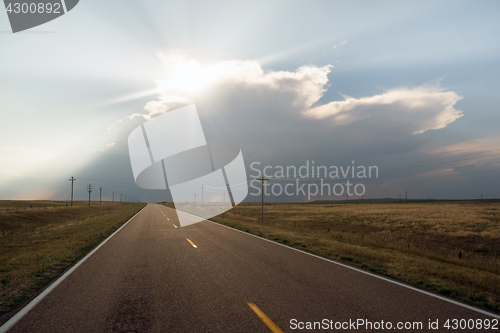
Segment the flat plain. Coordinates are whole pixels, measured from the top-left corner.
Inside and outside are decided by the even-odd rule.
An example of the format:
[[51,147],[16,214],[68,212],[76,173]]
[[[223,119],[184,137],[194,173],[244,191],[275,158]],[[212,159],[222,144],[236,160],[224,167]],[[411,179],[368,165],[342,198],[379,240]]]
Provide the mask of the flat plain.
[[399,203],[330,203],[264,204],[264,222],[261,221],[261,204],[241,204],[229,211],[211,220],[294,247],[389,277],[481,307],[496,311],[500,311],[500,200],[483,200],[479,201],[439,201]]
[[[87,202],[75,202],[72,208],[67,202],[45,201],[0,201],[0,316],[15,309],[27,301],[75,262],[83,256],[146,205],[145,204],[109,203],[92,202],[90,207]],[[4,322],[6,318],[1,318],[0,323]]]

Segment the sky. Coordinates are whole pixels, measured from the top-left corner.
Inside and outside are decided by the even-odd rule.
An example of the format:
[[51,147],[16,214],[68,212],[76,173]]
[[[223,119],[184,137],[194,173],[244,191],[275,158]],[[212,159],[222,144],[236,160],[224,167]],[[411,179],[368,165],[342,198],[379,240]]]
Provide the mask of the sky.
[[[500,197],[500,115],[498,111],[500,83],[500,3],[486,0],[479,5],[472,1],[233,1],[196,1],[82,0],[73,10],[55,20],[13,35],[5,10],[0,12],[0,199],[36,199],[69,200],[71,176],[75,177],[75,200],[88,199],[87,186],[92,184],[96,201],[101,186],[104,200],[119,199],[119,194],[148,202],[172,200],[169,191],[140,189],[135,183],[128,153],[127,136],[141,124],[164,113],[195,103],[208,141],[228,141],[240,145],[249,180],[256,179],[267,165],[267,201],[342,200],[346,195],[279,194],[280,185],[296,184],[297,176],[278,180],[280,167],[325,166],[328,170],[377,166],[377,177],[323,177],[325,182],[363,184],[363,198],[395,198],[407,192],[410,199],[471,199]],[[260,201],[257,184],[252,181],[247,201]],[[300,183],[311,184],[320,180],[299,179]]]

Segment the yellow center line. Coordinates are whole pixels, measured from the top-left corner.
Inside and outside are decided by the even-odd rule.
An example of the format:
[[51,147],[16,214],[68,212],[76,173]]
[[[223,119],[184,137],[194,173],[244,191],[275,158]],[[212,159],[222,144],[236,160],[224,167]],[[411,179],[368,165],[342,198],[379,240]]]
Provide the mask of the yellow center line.
[[190,240],[186,238],[187,241],[195,248],[197,248],[197,246]]
[[176,228],[178,227],[174,224],[172,225]]
[[285,333],[264,313],[255,303],[251,302],[247,302],[247,304],[258,316],[266,325],[273,333]]
[[[166,217],[165,213],[161,210],[158,208],[158,209],[160,212],[161,213]],[[169,220],[168,216],[167,219],[168,220]],[[176,228],[177,228],[177,227],[176,226]]]

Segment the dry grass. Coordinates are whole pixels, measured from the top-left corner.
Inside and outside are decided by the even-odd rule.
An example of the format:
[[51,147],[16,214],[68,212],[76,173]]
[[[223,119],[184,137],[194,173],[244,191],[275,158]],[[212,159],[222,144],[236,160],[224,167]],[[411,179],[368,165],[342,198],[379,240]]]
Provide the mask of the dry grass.
[[[39,200],[32,201],[20,200],[0,200],[0,218],[3,214],[21,211],[51,210],[70,207],[71,203],[67,201],[61,201]],[[88,207],[88,201],[73,201],[73,207]],[[98,206],[101,204],[97,201],[92,201],[90,206]],[[103,201],[102,206],[113,204],[111,202]],[[117,201],[115,204],[119,204]]]
[[425,288],[481,306],[500,311],[500,201],[470,202],[450,202],[351,204],[269,204],[265,206],[265,222],[261,223],[261,206],[254,204],[243,204],[212,220],[231,226],[330,258],[339,260]]
[[[51,281],[84,255],[142,208],[145,204],[119,204],[103,203],[101,207],[97,202],[89,207],[82,203],[78,203],[72,208],[66,208],[66,202],[37,201],[33,202],[19,201],[0,201],[0,316],[14,309],[30,298]],[[23,209],[11,209],[7,212],[6,207],[22,207]]]

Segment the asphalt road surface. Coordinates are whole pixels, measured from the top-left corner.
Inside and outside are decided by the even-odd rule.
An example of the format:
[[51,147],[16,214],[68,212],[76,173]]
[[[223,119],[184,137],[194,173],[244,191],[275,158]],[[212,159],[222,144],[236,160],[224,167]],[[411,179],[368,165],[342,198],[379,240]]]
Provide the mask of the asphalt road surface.
[[[309,322],[324,320],[341,331],[348,331],[354,327],[348,324],[362,319],[375,325],[390,322],[394,331],[399,322],[408,327],[399,331],[449,331],[462,331],[442,328],[447,319],[479,320],[484,326],[486,318],[493,324],[494,318],[404,287],[268,241],[207,221],[180,228],[175,210],[160,205],[150,204],[91,256],[18,322],[9,332],[268,332],[281,330],[285,332],[326,332],[335,330],[315,330],[298,329]],[[429,320],[438,322],[440,330],[428,330]],[[369,331],[366,326],[358,326],[358,331]],[[422,328],[408,326],[421,322]]]

